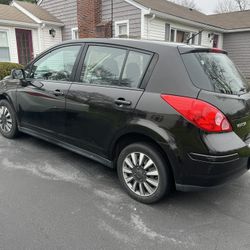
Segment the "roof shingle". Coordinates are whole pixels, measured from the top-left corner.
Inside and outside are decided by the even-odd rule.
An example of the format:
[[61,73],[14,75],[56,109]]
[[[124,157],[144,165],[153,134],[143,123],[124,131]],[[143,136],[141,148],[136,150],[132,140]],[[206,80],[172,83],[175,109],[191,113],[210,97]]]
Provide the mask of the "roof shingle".
[[229,30],[234,29],[250,28],[250,10],[246,11],[233,12],[222,14],[211,15],[207,15],[196,10],[192,9],[164,0],[133,0],[143,6],[159,12],[168,14],[173,16],[200,23],[205,24],[216,27]]
[[0,20],[16,21],[17,22],[30,23],[35,24],[35,22],[26,15],[24,14],[16,8],[11,6],[0,4]]
[[222,27],[229,30],[234,29],[241,29],[250,28],[250,10],[245,10],[247,11],[242,11],[232,12],[228,13],[211,15],[209,16],[214,23],[216,23]]
[[62,23],[59,19],[54,16],[49,12],[41,7],[35,4],[30,3],[21,1],[15,1],[16,3],[28,11],[41,20],[45,21],[50,22]]

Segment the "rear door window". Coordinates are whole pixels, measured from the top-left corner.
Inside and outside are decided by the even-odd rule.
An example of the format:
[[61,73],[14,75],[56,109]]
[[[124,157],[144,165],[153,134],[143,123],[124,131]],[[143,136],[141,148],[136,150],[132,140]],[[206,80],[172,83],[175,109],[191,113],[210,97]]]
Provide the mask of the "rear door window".
[[121,85],[128,87],[137,88],[141,82],[142,79],[149,64],[151,57],[151,55],[142,53],[140,52],[130,51],[126,62],[122,78]]
[[226,54],[219,53],[203,52],[198,53],[188,53],[182,55],[184,63],[187,69],[191,79],[194,85],[201,89],[220,93],[236,95],[243,94],[249,91],[249,85],[232,61],[229,58]]
[[123,49],[107,47],[97,46],[89,46],[85,59],[83,68],[80,81],[87,84],[108,85],[119,85],[120,79],[121,74],[126,57],[127,51]]
[[80,78],[80,82],[86,84],[90,84],[112,86],[116,86],[132,88],[138,88],[141,82],[150,62],[152,55],[146,53],[128,50],[123,48],[103,46],[93,46],[89,46],[85,57],[83,66]]

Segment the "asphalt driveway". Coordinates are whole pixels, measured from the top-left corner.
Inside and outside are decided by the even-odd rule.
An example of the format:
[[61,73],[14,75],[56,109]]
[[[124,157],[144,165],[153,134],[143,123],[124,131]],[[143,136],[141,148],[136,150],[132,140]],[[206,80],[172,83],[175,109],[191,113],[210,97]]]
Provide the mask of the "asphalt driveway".
[[115,172],[87,159],[48,143],[28,136],[22,136],[14,141],[5,139],[0,136],[0,249],[20,250],[25,249],[115,249],[204,249],[208,250],[213,249],[250,249],[250,173],[219,189],[197,193],[176,193],[159,204],[151,206],[140,204],[128,197],[123,191],[120,186]]

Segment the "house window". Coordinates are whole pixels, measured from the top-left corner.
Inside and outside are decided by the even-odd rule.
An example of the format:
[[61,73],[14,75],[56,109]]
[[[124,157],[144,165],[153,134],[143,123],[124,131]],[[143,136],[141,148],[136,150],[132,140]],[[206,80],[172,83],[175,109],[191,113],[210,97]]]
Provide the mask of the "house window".
[[178,30],[177,33],[176,42],[180,43],[184,43],[188,40],[190,36],[190,32],[187,32]]
[[78,28],[73,28],[71,29],[72,33],[72,40],[76,40],[79,39],[79,35]]
[[175,29],[171,29],[171,40],[169,41],[173,42],[177,41],[176,40],[175,36],[176,38],[176,30]]
[[0,62],[9,62],[10,60],[9,48],[7,32],[5,31],[0,31]]
[[165,41],[170,41],[170,24],[166,23],[165,26]]
[[115,37],[124,38],[128,38],[129,36],[129,20],[125,20],[127,21],[121,21],[115,22]]

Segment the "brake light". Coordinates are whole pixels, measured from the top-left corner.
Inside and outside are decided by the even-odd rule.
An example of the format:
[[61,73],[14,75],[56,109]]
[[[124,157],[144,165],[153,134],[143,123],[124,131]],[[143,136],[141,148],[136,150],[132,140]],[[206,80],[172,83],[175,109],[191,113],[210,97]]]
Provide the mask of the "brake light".
[[218,48],[211,48],[211,52],[216,53],[223,53],[224,51],[222,49]]
[[203,101],[191,98],[171,95],[167,95],[161,94],[161,98],[170,105],[178,112],[187,120],[199,128],[205,131],[210,132],[228,132],[232,131],[232,127],[227,119],[224,114],[215,107],[208,103]]

